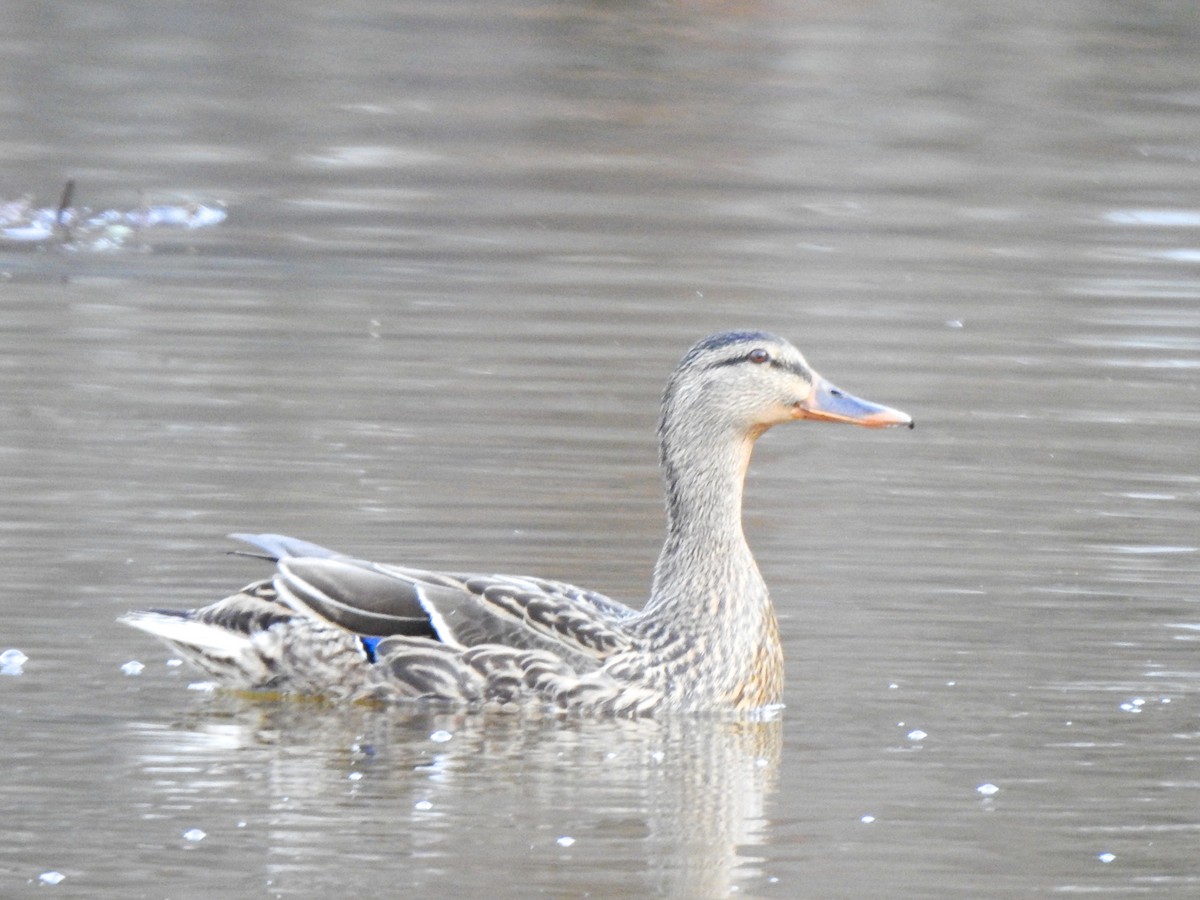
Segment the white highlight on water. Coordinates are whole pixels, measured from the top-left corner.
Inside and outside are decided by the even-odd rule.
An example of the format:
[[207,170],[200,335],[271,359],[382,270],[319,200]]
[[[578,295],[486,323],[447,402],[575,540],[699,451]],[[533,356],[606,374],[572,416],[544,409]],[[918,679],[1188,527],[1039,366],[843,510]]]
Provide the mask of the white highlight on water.
[[15,648],[9,648],[0,653],[0,675],[19,675],[23,674],[23,665],[29,659],[23,652]]

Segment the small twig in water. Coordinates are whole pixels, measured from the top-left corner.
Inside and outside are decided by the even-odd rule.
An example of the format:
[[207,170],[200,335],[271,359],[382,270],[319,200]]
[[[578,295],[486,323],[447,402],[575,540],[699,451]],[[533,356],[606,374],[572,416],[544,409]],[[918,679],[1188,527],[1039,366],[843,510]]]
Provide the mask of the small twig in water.
[[75,179],[68,179],[66,183],[57,209],[55,221],[57,227],[61,232],[65,243],[71,242],[71,234],[69,224],[65,221],[66,213],[70,206],[71,201],[75,186]]

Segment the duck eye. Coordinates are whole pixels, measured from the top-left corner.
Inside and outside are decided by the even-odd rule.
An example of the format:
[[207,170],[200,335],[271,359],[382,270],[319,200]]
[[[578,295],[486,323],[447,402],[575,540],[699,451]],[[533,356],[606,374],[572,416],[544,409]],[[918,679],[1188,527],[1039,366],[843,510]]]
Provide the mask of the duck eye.
[[753,350],[749,353],[747,358],[752,362],[756,364],[761,364],[769,362],[772,359],[770,354],[766,349],[758,348]]

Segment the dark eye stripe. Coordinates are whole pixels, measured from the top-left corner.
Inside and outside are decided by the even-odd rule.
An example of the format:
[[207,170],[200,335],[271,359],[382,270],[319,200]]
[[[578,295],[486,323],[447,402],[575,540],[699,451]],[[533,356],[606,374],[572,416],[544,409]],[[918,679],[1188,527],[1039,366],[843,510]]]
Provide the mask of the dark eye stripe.
[[749,353],[748,354],[727,358],[710,363],[706,368],[711,369],[728,366],[739,365],[745,362],[751,361],[751,357]]
[[[806,380],[811,380],[807,371],[802,367],[795,366],[790,363],[773,356],[762,348],[756,348],[744,354],[713,362],[705,368],[711,369],[751,362],[761,365],[766,364],[774,368],[790,372]],[[767,359],[759,360],[755,358],[757,353],[767,352]]]

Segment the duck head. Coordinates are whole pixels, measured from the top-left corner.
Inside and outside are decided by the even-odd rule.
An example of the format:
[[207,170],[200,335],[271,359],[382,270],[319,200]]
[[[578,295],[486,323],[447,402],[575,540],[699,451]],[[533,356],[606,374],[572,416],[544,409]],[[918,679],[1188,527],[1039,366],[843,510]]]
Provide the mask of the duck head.
[[661,431],[686,423],[725,431],[730,427],[754,438],[773,425],[804,419],[847,423],[876,428],[914,425],[909,414],[850,395],[819,375],[791,343],[773,334],[757,331],[732,331],[712,335],[696,343],[683,358],[670,379],[664,398]]

